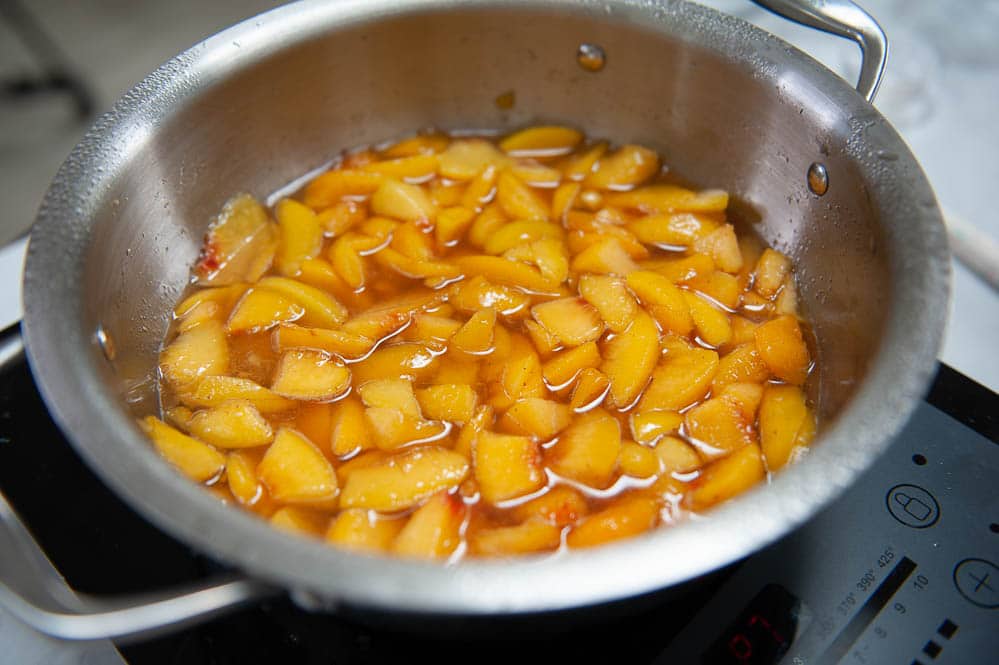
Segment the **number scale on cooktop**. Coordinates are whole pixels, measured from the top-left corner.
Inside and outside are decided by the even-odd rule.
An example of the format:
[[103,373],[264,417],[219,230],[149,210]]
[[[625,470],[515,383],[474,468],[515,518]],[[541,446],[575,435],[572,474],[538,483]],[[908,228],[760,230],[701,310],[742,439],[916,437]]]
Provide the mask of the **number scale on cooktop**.
[[656,662],[711,665],[788,663],[794,665],[868,664],[999,663],[999,539],[994,522],[999,515],[999,495],[993,487],[999,476],[999,446],[925,402],[888,452],[848,493],[800,530],[747,561],[721,588]]

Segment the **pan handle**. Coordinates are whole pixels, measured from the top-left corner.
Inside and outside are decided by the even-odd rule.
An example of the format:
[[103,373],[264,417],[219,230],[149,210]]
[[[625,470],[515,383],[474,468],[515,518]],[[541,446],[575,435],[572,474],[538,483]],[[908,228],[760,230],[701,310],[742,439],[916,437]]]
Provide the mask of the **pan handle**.
[[[190,587],[133,596],[98,598],[75,593],[69,588],[5,498],[0,492],[0,604],[18,618],[39,632],[63,639],[86,640],[109,638],[145,638],[200,621],[238,606],[276,595],[280,590],[260,582],[239,576],[210,580]],[[23,354],[23,346],[17,325],[5,331],[0,342],[0,367],[19,360]]]
[[888,53],[888,40],[882,28],[870,14],[850,0],[752,0],[757,4],[794,22],[852,40],[860,46],[862,57],[861,69],[855,89],[868,101],[872,103],[879,87],[886,65]]

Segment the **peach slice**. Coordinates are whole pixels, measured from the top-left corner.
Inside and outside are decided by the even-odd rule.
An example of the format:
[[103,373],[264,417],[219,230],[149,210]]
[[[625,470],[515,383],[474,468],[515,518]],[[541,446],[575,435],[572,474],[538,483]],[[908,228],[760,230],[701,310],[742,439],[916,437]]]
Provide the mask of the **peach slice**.
[[541,464],[541,456],[538,444],[525,436],[511,436],[484,431],[478,435],[473,449],[474,473],[484,502],[495,503],[526,495],[543,487],[547,480]]

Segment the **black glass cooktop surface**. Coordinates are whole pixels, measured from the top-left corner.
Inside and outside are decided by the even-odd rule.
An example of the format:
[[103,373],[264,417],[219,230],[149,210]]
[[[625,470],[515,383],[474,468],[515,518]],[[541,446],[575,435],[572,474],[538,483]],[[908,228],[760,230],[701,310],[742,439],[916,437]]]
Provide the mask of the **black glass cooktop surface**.
[[[652,662],[733,570],[736,566],[693,584],[681,597],[646,598],[623,613],[619,607],[593,610],[578,626],[542,621],[531,630],[495,623],[425,627],[403,631],[349,618],[306,612],[285,598],[266,602],[179,632],[136,644],[118,645],[123,659],[133,665],[176,665],[270,663],[327,664],[331,663],[434,662],[490,663],[495,662]],[[0,488],[60,572],[75,590],[96,595],[140,592],[203,579],[221,572],[221,566],[151,526],[105,487],[83,463],[48,416],[23,360],[0,373]],[[994,441],[999,431],[999,400],[995,394],[942,365],[927,401]]]

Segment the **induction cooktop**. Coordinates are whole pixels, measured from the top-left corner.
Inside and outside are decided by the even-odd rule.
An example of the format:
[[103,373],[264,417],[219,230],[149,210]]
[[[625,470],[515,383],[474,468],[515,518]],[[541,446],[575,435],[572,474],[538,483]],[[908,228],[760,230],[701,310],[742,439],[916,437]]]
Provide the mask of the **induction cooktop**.
[[[999,495],[994,487],[999,475],[999,396],[941,364],[930,393],[886,454],[838,501],[790,536],[749,558],[690,585],[682,596],[644,597],[631,611],[595,611],[580,625],[538,624],[536,630],[477,629],[400,630],[338,616],[310,613],[284,598],[267,601],[179,632],[138,643],[68,643],[41,637],[0,608],[0,663],[175,665],[277,663],[516,662],[577,663],[606,662],[724,664],[874,664],[999,663]],[[110,492],[83,463],[48,416],[24,361],[0,371],[0,488],[72,589],[93,595],[133,593],[201,580],[218,574],[223,567],[156,529]]]

